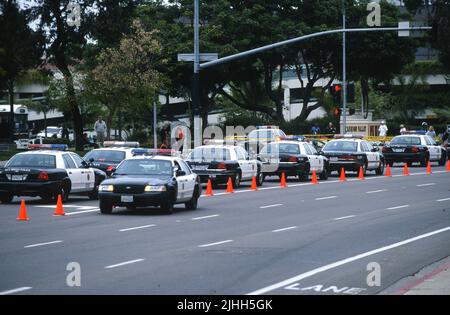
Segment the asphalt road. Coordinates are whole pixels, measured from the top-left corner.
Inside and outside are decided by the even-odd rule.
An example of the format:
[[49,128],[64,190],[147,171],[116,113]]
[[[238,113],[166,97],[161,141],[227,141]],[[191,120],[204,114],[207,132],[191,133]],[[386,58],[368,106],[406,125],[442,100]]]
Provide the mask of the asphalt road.
[[[131,211],[117,207],[112,215],[100,215],[97,202],[81,197],[73,197],[64,205],[67,215],[63,217],[52,217],[55,205],[44,203],[37,198],[26,198],[29,221],[16,221],[20,202],[16,198],[12,205],[0,205],[0,293],[5,294],[343,294],[374,294],[387,291],[392,285],[429,265],[450,255],[450,174],[443,167],[433,166],[433,174],[426,174],[425,168],[411,167],[411,176],[402,176],[402,167],[393,167],[393,177],[369,175],[363,182],[352,176],[342,184],[335,175],[317,185],[288,180],[288,188],[281,189],[276,178],[268,179],[258,192],[250,191],[248,182],[233,194],[226,194],[224,189],[215,190],[214,197],[201,197],[198,210],[188,211],[179,206],[173,215],[165,215],[155,208]],[[71,271],[65,270],[70,262],[77,262],[81,268],[81,286],[69,287],[65,281]],[[367,283],[372,271],[379,267],[380,283]]]

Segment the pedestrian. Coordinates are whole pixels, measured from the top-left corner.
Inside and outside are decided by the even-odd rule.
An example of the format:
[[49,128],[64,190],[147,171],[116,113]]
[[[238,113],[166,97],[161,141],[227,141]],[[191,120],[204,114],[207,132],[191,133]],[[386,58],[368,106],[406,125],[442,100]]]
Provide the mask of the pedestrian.
[[407,130],[403,124],[401,124],[400,127],[400,134],[403,135],[407,133]]
[[62,138],[65,139],[69,140],[69,132],[67,126],[67,125],[68,124],[64,123],[62,129]]
[[332,122],[329,122],[328,127],[326,129],[326,133],[330,135],[332,135],[336,134],[337,131]]
[[384,120],[380,122],[382,123],[381,124],[378,130],[379,132],[379,136],[382,137],[386,137],[387,135],[388,127],[386,125]]
[[442,142],[444,147],[446,148],[448,147],[449,139],[449,130],[450,128],[446,128],[442,136]]
[[184,141],[185,136],[183,130],[183,129],[180,125],[177,129],[175,136],[176,143],[177,143],[179,148],[178,149],[181,153],[183,150]]
[[426,135],[427,135],[433,139],[436,137],[436,133],[433,126],[429,126],[427,133],[426,131]]
[[320,129],[317,124],[314,124],[310,131],[312,133],[310,134],[316,135],[320,133]]
[[96,121],[94,125],[94,129],[96,133],[97,143],[98,141],[99,146],[102,146],[103,144],[104,139],[107,126],[105,122],[103,121],[101,116],[99,116],[97,121]]

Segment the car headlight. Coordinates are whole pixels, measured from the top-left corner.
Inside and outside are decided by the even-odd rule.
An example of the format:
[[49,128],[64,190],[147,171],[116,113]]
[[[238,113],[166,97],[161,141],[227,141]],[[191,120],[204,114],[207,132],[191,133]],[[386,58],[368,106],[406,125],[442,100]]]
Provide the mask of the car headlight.
[[146,185],[144,191],[147,192],[161,192],[166,191],[166,187],[164,186],[160,186]]
[[114,190],[114,186],[112,185],[100,185],[99,187],[99,191],[102,192],[113,192]]

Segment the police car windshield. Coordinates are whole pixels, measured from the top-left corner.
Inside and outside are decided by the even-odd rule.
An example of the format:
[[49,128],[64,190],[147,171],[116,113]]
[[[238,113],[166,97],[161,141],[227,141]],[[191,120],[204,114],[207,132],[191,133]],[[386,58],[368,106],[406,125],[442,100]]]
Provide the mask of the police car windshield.
[[125,152],[116,150],[95,150],[86,154],[84,158],[88,162],[91,158],[95,160],[93,161],[100,162],[105,162],[118,163],[125,159]]
[[21,155],[16,155],[9,160],[5,167],[17,167],[38,168],[56,168],[56,161],[55,156],[47,154],[19,154]]
[[358,143],[354,141],[332,141],[330,142],[329,142],[324,146],[323,151],[338,151],[355,152],[357,151]]
[[418,137],[395,137],[391,142],[391,144],[398,145],[420,145],[421,143],[420,138]]
[[195,149],[194,149],[189,156],[190,161],[191,160],[210,161],[220,161],[231,160],[230,151],[230,150],[226,148],[206,147],[200,147]]
[[273,143],[268,145],[265,149],[263,149],[262,153],[271,153],[290,154],[300,154],[300,152],[299,145],[295,144],[279,143]]
[[121,163],[114,174],[118,175],[173,175],[173,170],[171,161],[148,159],[143,160],[126,160]]

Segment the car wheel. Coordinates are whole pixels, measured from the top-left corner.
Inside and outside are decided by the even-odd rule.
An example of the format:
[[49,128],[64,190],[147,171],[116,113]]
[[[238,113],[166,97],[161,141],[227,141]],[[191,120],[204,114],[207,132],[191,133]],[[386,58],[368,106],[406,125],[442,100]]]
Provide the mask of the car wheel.
[[88,195],[89,199],[93,200],[97,200],[98,198],[98,186],[96,186],[93,191],[91,191]]
[[420,161],[420,166],[422,167],[426,167],[428,163],[428,159],[425,159]]
[[443,151],[441,154],[441,157],[439,161],[439,166],[444,166],[446,162],[447,158],[446,154]]
[[321,174],[320,172],[319,178],[322,180],[327,180],[330,173],[330,172],[325,166],[324,169],[322,172]]
[[112,203],[104,201],[100,201],[99,205],[100,211],[103,214],[111,214],[112,212],[113,207]]
[[376,175],[382,175],[384,172],[385,165],[384,161],[380,161],[380,165],[379,166],[376,170],[375,173],[376,171]]
[[309,170],[304,172],[303,172],[299,174],[298,175],[298,180],[302,182],[305,181],[307,181],[309,178]]
[[265,177],[261,171],[260,170],[257,174],[257,186],[262,186],[265,179]]
[[413,162],[407,162],[407,166],[410,167],[412,166]]
[[164,200],[161,204],[161,209],[167,214],[172,214],[173,212],[174,204],[172,200]]
[[185,203],[185,208],[188,210],[196,210],[198,205],[198,196],[195,192],[190,201]]
[[393,161],[386,161],[386,164],[390,166],[391,167],[393,167],[394,163]]
[[63,186],[59,189],[60,190],[55,193],[54,198],[57,202],[58,198],[58,195],[61,195],[61,199],[63,203],[64,202],[68,201],[69,197],[69,191],[67,187]]
[[232,188],[236,189],[240,187],[241,178],[241,174],[239,173],[235,175],[233,179],[233,185],[234,187]]
[[0,201],[5,204],[8,204],[12,202],[14,196],[10,194],[5,194],[0,197]]

